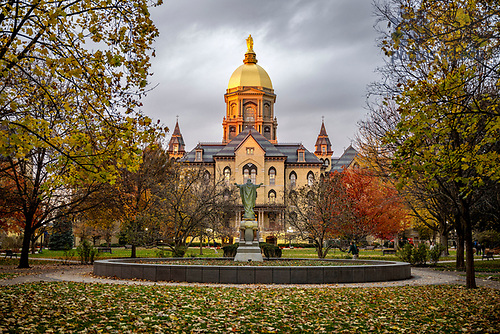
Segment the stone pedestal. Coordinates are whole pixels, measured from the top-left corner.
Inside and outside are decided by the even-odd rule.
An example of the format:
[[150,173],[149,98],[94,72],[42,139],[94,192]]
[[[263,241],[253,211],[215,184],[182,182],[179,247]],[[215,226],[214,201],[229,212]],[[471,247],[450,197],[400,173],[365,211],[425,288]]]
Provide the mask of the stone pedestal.
[[240,235],[239,246],[234,261],[246,262],[255,261],[263,261],[259,245],[258,226],[258,222],[256,221],[245,220],[240,222]]

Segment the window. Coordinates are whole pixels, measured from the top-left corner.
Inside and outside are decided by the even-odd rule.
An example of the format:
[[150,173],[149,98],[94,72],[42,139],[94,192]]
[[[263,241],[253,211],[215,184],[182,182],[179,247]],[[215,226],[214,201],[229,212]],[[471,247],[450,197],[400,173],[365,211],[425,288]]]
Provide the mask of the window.
[[269,184],[271,185],[275,185],[276,171],[274,167],[271,167],[269,170]]
[[257,167],[253,164],[251,163],[247,163],[243,168],[244,183],[245,181],[246,183],[248,179],[251,179],[251,182],[255,184],[256,184]]
[[254,148],[252,147],[247,147],[246,150],[246,154],[249,155],[253,155],[254,153]]
[[314,175],[312,171],[310,171],[307,176],[307,182],[309,186],[312,186],[314,182]]
[[325,166],[329,166],[329,159],[325,159],[324,164]]
[[252,123],[255,122],[255,110],[251,107],[247,107],[245,110],[245,121],[248,122]]
[[297,176],[295,173],[296,172],[291,172],[290,175],[290,184],[291,188],[294,188],[296,186],[296,182]]
[[305,160],[305,152],[302,150],[298,150],[298,161],[300,162],[304,162]]
[[327,154],[327,149],[326,145],[322,145],[322,154],[325,155]]
[[174,144],[173,150],[174,148],[174,153],[177,153],[178,151],[178,144]]
[[225,167],[223,172],[225,181],[227,186],[228,185],[229,185],[231,174],[231,169],[229,167]]
[[198,161],[196,162],[202,161],[202,150],[196,150],[196,154],[195,161]]
[[276,192],[274,190],[270,190],[272,191],[269,191],[268,195],[269,203],[271,204],[275,204],[276,198]]

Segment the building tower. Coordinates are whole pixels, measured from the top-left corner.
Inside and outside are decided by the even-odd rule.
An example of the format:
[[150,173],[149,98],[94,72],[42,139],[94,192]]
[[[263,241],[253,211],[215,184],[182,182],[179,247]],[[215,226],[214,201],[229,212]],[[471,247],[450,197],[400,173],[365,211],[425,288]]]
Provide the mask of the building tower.
[[178,159],[182,158],[185,154],[185,146],[183,138],[179,128],[178,119],[175,126],[174,131],[169,142],[167,153],[169,154],[170,159],[178,160]]
[[315,144],[315,150],[314,154],[323,162],[323,164],[328,172],[331,168],[331,158],[333,151],[331,147],[331,143],[330,141],[324,125],[324,120],[322,120],[322,123],[319,135],[318,134],[317,140]]
[[253,49],[253,40],[251,34],[247,39],[247,50],[243,64],[234,71],[230,78],[228,87],[224,96],[226,104],[226,115],[223,120],[223,143],[228,143],[247,127],[251,126],[255,129],[273,144],[277,144],[277,120],[274,116],[274,105],[276,98],[270,77],[267,73],[261,66],[257,65],[256,55]]

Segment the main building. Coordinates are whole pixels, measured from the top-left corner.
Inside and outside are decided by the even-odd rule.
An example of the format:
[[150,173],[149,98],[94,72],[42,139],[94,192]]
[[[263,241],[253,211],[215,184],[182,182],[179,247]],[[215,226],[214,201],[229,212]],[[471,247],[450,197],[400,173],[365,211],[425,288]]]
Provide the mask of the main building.
[[[279,143],[277,133],[278,124],[274,108],[276,97],[270,77],[264,69],[258,65],[256,55],[253,49],[253,41],[250,35],[246,42],[248,48],[242,65],[237,68],[230,77],[228,87],[224,96],[226,104],[226,112],[222,122],[223,134],[221,143],[200,143],[186,154],[184,141],[177,122],[169,143],[168,152],[171,158],[193,167],[202,166],[215,178],[224,178],[228,187],[234,187],[234,183],[243,184],[250,178],[254,184],[264,184],[257,190],[256,211],[261,240],[274,244],[279,235],[285,232],[284,218],[285,206],[285,194],[291,189],[310,184],[323,173],[349,165],[353,162],[356,151],[350,146],[339,159],[332,159],[333,151],[323,122],[316,143],[314,152],[310,152],[301,143]],[[231,218],[231,223],[234,227],[234,232],[236,236],[244,208],[239,207]]]

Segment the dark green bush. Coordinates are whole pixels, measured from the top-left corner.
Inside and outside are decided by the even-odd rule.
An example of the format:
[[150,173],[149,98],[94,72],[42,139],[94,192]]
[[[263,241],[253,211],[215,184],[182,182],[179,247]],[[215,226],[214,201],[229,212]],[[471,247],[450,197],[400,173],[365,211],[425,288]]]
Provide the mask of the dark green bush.
[[92,246],[92,244],[87,240],[83,240],[83,242],[77,247],[76,251],[79,257],[82,264],[91,264],[93,263],[95,258],[98,254],[98,250]]
[[417,248],[410,244],[405,244],[404,247],[397,251],[397,255],[402,261],[410,263],[412,265],[425,265],[429,257],[429,250],[427,245],[423,243],[420,243]]
[[441,244],[437,244],[431,249],[429,249],[429,258],[432,264],[436,264],[438,262],[441,255],[446,249],[446,247],[445,246]]
[[237,247],[238,249],[239,244],[236,243],[234,244],[227,245],[222,247],[223,253],[223,257],[235,257],[237,252]]
[[266,258],[281,258],[282,254],[282,251],[280,247],[271,244],[265,243],[260,243],[261,252],[263,253]]

